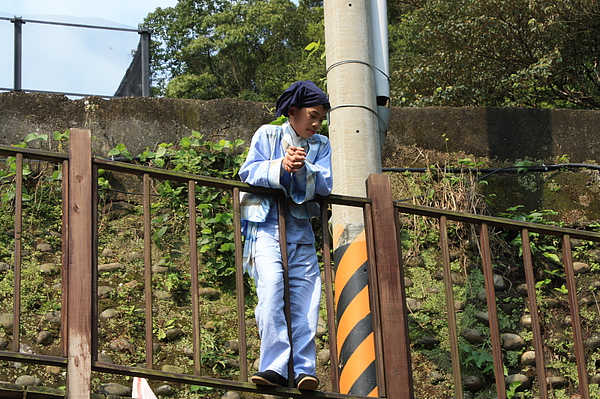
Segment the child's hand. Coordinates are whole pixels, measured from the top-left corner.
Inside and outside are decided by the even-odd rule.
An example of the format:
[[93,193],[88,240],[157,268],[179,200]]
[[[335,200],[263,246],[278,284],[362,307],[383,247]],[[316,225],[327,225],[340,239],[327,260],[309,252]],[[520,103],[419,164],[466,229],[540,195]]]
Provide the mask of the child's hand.
[[296,172],[304,166],[306,155],[304,148],[300,147],[290,147],[286,150],[286,154],[283,160],[283,166],[286,172],[291,173]]

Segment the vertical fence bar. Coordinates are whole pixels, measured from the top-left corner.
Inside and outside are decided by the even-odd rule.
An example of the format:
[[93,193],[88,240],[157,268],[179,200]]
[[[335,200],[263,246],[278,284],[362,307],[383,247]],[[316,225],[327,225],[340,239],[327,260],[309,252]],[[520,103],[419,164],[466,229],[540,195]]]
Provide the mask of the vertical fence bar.
[[94,295],[92,288],[93,265],[90,260],[92,256],[92,204],[91,131],[81,129],[72,129],[70,138],[69,187],[69,199],[68,203],[69,219],[69,271],[68,326],[69,331],[68,338],[67,379],[66,389],[68,398],[91,398],[92,332],[91,334],[93,301]]
[[98,329],[99,325],[98,292],[98,236],[99,232],[98,215],[99,188],[98,185],[98,168],[96,165],[92,165],[92,190],[91,194],[92,198],[92,207],[91,212],[93,229],[92,230],[92,244],[91,253],[92,275],[92,329],[91,333],[92,339],[92,361],[98,361]]
[[240,188],[234,188],[232,193],[233,197],[234,238],[235,252],[236,285],[237,297],[238,326],[239,342],[240,381],[248,381],[248,376],[247,343],[246,337],[245,308],[243,256],[243,251],[241,231]]
[[152,280],[151,257],[151,248],[152,244],[151,231],[151,215],[150,192],[150,185],[149,176],[146,172],[143,176],[143,213],[144,235],[144,284],[145,306],[145,322],[146,352],[146,367],[152,369],[153,367],[153,330],[152,307]]
[[65,159],[62,164],[62,248],[61,285],[62,289],[61,308],[61,356],[66,358],[68,355],[68,320],[67,315],[69,291],[69,270],[68,266],[69,262],[69,214],[68,210],[69,192],[69,162]]
[[380,317],[383,339],[386,397],[393,398],[413,399],[414,395],[409,336],[408,331],[408,315],[407,311],[403,268],[397,228],[389,175],[370,175],[367,180],[367,195],[371,198],[375,248],[377,248],[375,263],[379,290],[379,309],[375,310],[381,312]]
[[10,21],[14,23],[14,91],[19,92],[22,90],[22,26],[25,22],[23,21],[21,17],[14,16],[16,17]]
[[386,397],[386,389],[384,355],[380,305],[379,300],[379,287],[377,275],[377,264],[376,249],[374,241],[374,231],[372,214],[373,212],[371,204],[366,204],[363,209],[367,254],[368,264],[369,266],[368,275],[370,307],[372,310],[372,328],[374,337],[375,349],[375,362],[377,381],[377,390],[380,397]]
[[21,153],[16,154],[15,195],[15,230],[14,235],[15,239],[14,256],[14,283],[13,306],[13,338],[12,343],[13,351],[19,352],[20,346],[20,320],[21,298],[20,294],[21,288],[21,265],[22,261],[21,257],[22,243],[22,218],[23,170],[23,157]]
[[288,364],[288,382],[290,387],[294,386],[293,348],[292,334],[290,293],[289,276],[289,269],[287,253],[287,239],[285,219],[285,206],[284,199],[279,198],[278,203],[279,240],[283,270],[284,290],[284,310],[290,346],[290,358]]
[[485,282],[490,332],[492,345],[492,354],[494,361],[494,369],[497,394],[498,399],[506,399],[506,390],[503,365],[501,343],[498,320],[495,289],[493,281],[493,269],[491,253],[489,241],[489,233],[487,223],[482,223],[480,227],[480,243],[484,276]]
[[335,320],[335,307],[333,291],[333,279],[331,255],[331,238],[329,230],[327,202],[323,200],[320,204],[321,210],[322,240],[323,238],[322,248],[324,269],[325,291],[327,320],[329,336],[330,362],[330,366],[332,382],[332,391],[339,394],[339,366],[337,354],[338,353],[337,342],[337,336]]
[[200,334],[199,284],[198,277],[199,272],[198,267],[197,235],[196,220],[196,209],[195,182],[191,180],[188,183],[188,204],[189,226],[190,263],[191,268],[190,272],[192,301],[192,327],[193,349],[193,371],[195,375],[200,375],[201,357],[200,349],[201,345]]
[[141,63],[141,89],[142,97],[149,97],[151,93],[150,92],[150,31],[146,28],[142,28],[140,32]]
[[440,232],[440,246],[442,251],[443,271],[447,312],[450,343],[454,386],[455,398],[463,398],[462,383],[458,342],[456,315],[455,313],[452,280],[451,268],[447,229],[447,220],[446,216],[441,216],[439,220]]
[[565,266],[565,276],[568,293],[568,298],[573,332],[574,346],[579,382],[579,391],[581,399],[589,399],[590,397],[586,364],[585,353],[577,295],[577,287],[575,282],[571,248],[570,237],[567,233],[562,236],[562,242],[563,258]]
[[539,395],[540,399],[548,399],[548,394],[543,347],[540,325],[539,314],[537,303],[533,265],[528,229],[522,229],[521,233],[522,241],[522,250],[529,306],[529,310],[531,315],[533,339],[536,362],[536,367],[539,390]]

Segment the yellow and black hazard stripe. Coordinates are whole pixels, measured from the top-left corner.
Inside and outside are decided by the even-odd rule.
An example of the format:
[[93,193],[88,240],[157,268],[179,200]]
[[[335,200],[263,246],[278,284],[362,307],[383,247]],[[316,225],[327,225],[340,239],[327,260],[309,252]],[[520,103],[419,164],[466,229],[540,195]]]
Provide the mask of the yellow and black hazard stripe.
[[[340,393],[364,396],[378,396],[376,375],[374,338],[368,291],[368,263],[367,250],[364,229],[351,239],[348,239],[348,231],[344,229],[333,229],[342,232],[333,239],[338,245],[333,253],[336,265],[335,284],[335,290],[338,354],[340,374]],[[344,239],[346,243],[339,242]]]

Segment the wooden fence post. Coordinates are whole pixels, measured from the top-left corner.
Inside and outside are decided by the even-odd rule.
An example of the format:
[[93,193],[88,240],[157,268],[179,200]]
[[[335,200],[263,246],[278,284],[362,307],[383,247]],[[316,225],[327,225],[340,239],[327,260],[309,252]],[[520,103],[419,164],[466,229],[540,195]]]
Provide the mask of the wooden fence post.
[[93,240],[92,231],[93,225],[92,210],[92,186],[91,135],[90,130],[72,129],[70,137],[70,153],[68,189],[68,235],[69,239],[68,274],[68,288],[67,308],[62,311],[67,312],[68,338],[67,379],[66,389],[68,398],[91,398],[92,335],[92,313],[93,307],[92,278],[93,274],[92,247]]
[[369,261],[369,267],[377,268],[369,274],[377,276],[379,309],[372,309],[379,312],[381,325],[382,352],[384,376],[378,378],[384,378],[386,390],[385,397],[409,399],[414,398],[410,348],[408,332],[408,323],[405,290],[398,224],[394,208],[389,175],[371,174],[367,180],[367,195],[372,202],[373,237],[376,250],[374,262]]

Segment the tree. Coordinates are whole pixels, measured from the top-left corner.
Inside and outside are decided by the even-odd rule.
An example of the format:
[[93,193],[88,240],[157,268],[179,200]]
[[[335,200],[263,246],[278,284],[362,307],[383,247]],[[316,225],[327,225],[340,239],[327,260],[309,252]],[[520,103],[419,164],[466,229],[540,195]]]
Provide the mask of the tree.
[[229,97],[260,101],[272,101],[292,82],[300,78],[310,78],[316,80],[325,72],[323,62],[320,71],[308,67],[306,59],[308,52],[304,50],[308,44],[322,38],[309,36],[322,34],[323,30],[318,28],[322,13],[321,7],[313,1],[303,1],[297,6],[289,0],[179,0],[175,7],[163,9],[159,8],[145,19],[144,23],[149,29],[152,35],[153,80],[158,93],[170,97],[204,99]]
[[397,105],[420,106],[521,106],[595,108],[600,107],[600,68],[598,61],[600,50],[600,4],[595,0],[413,0],[396,2],[395,7],[396,15],[390,26],[393,103]]

